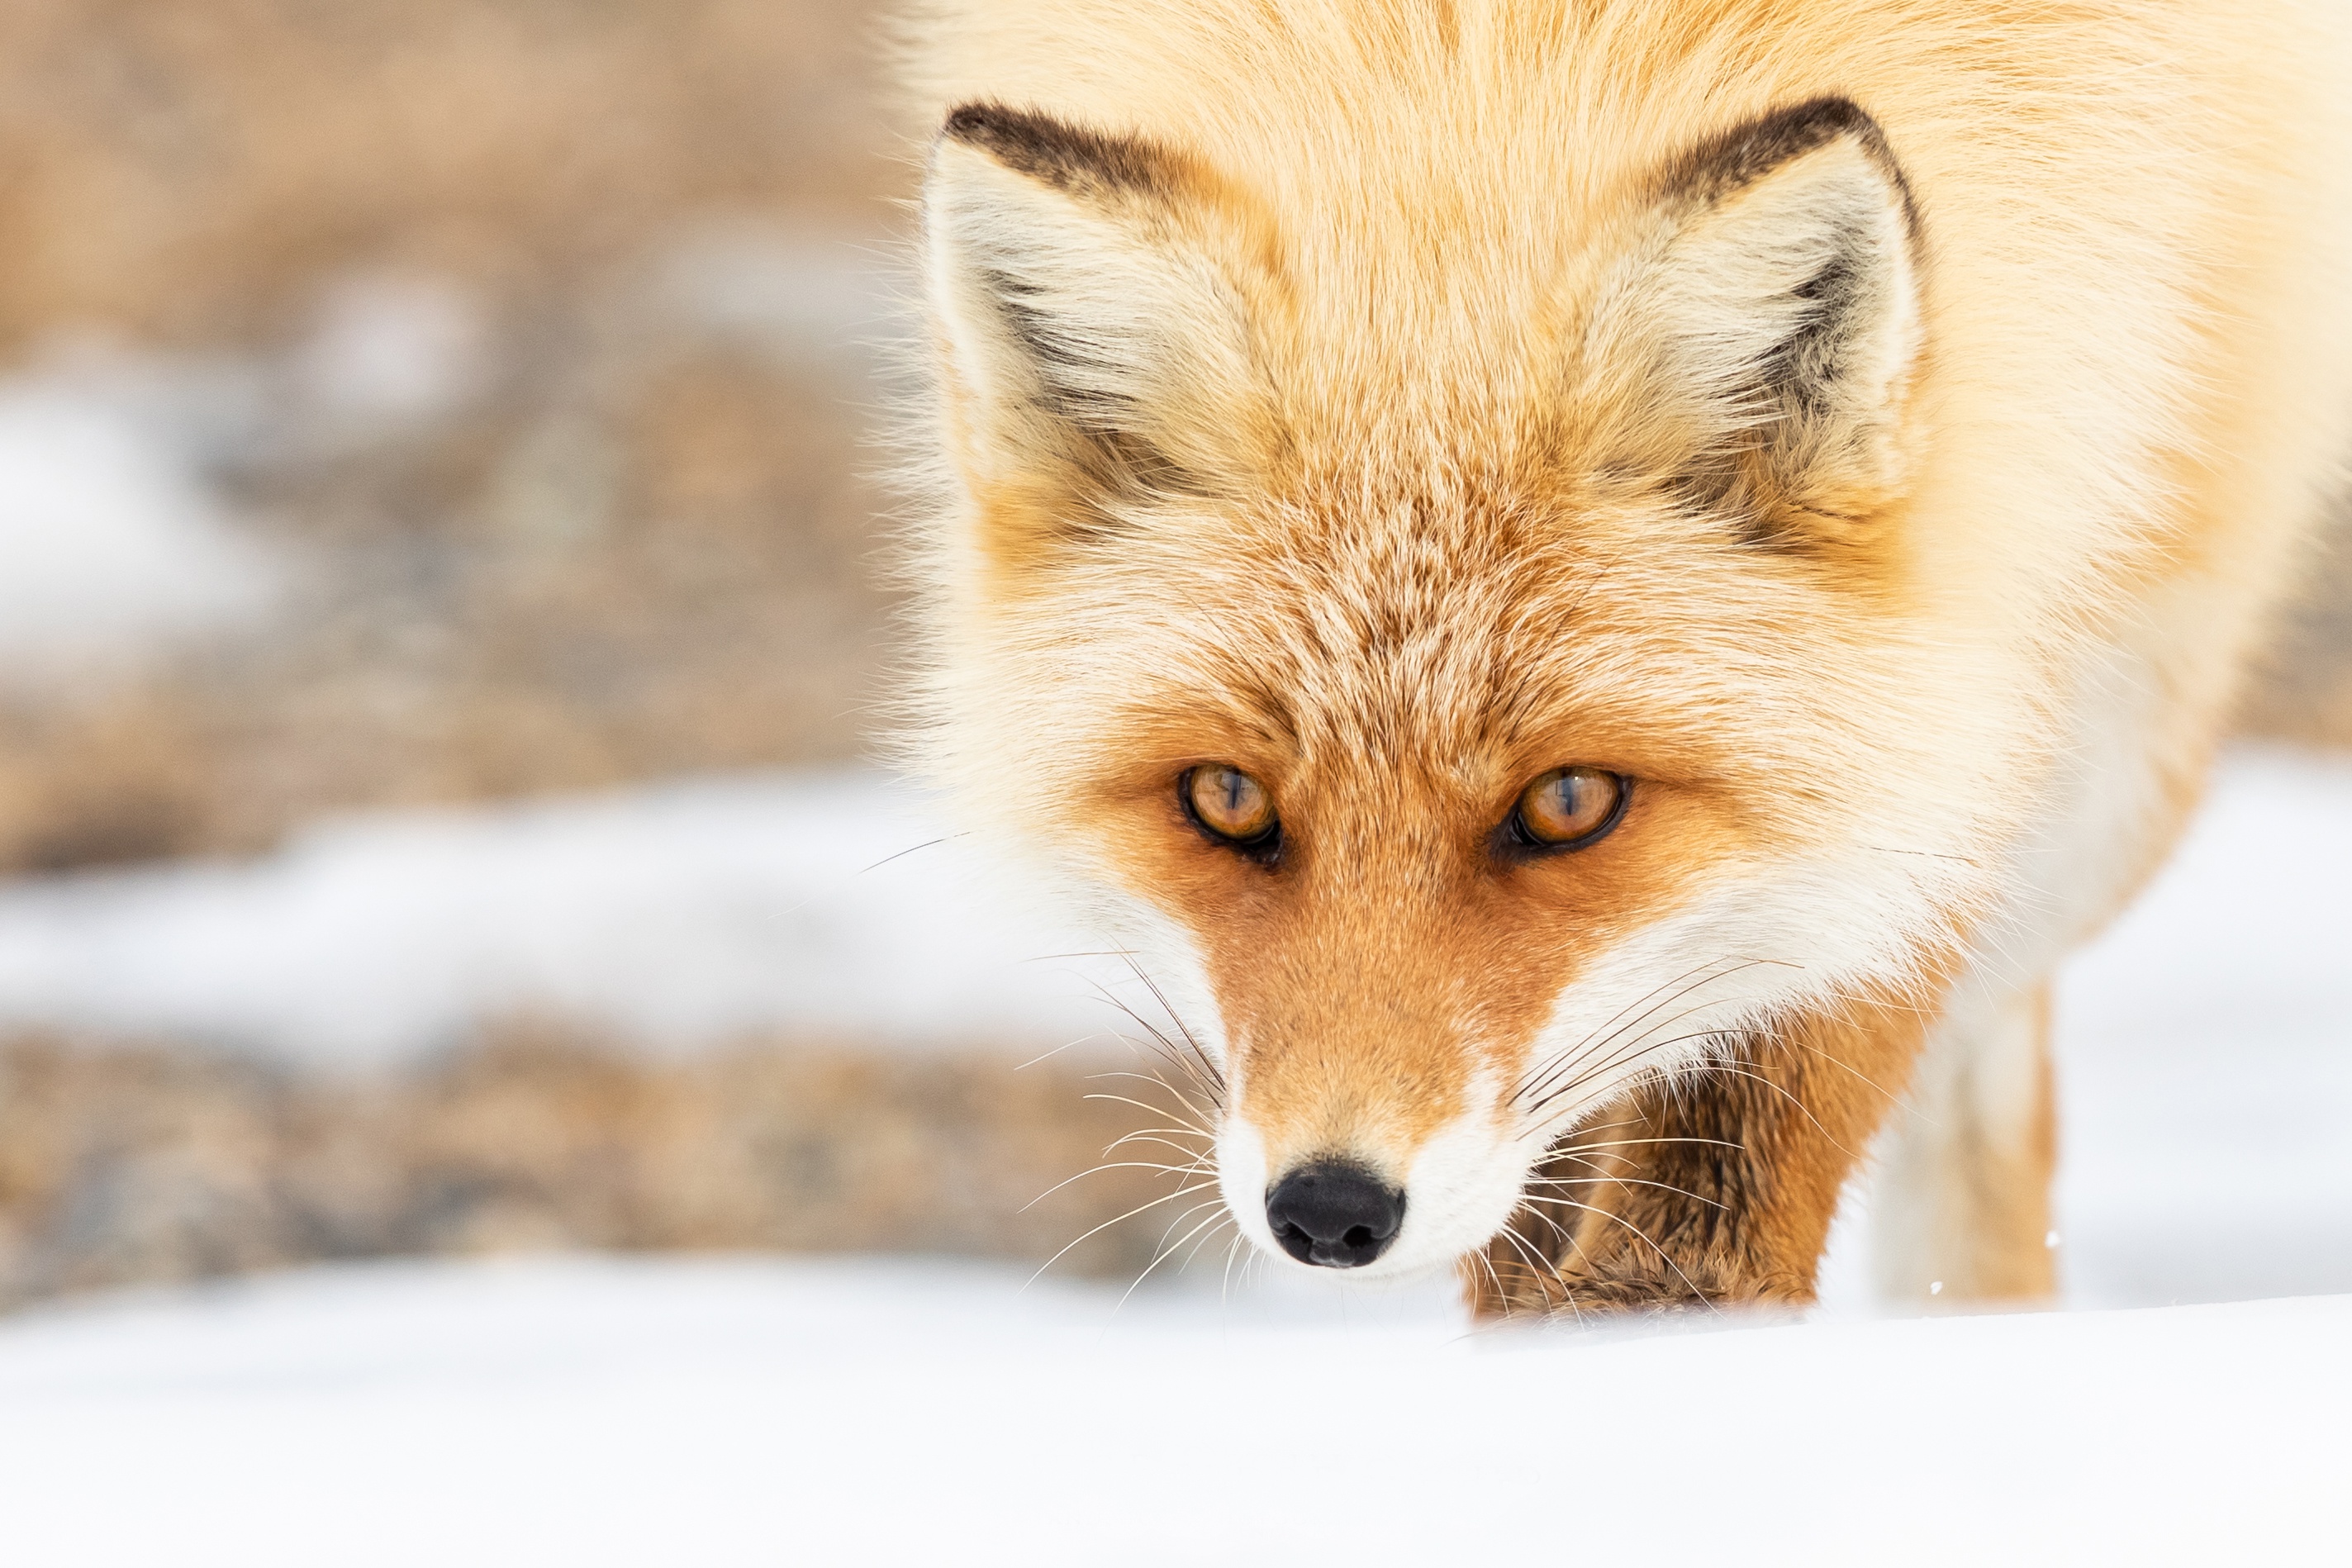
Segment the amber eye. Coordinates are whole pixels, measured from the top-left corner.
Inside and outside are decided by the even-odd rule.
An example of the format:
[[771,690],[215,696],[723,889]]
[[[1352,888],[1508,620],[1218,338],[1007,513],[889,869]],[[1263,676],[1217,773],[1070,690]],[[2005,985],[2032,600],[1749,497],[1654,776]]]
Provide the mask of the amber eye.
[[1580,847],[1606,835],[1622,816],[1629,794],[1628,781],[1614,773],[1588,766],[1556,769],[1534,780],[1523,793],[1507,826],[1509,836],[1521,848],[1543,850]]
[[1239,847],[1256,849],[1270,844],[1279,831],[1278,818],[1269,792],[1254,777],[1226,763],[1208,763],[1191,769],[1181,780],[1180,792],[1189,816],[1207,835]]

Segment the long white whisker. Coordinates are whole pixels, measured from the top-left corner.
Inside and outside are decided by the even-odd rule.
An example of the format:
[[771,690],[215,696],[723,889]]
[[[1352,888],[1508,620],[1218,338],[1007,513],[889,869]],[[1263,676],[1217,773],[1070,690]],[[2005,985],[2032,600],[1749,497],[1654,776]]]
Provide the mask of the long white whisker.
[[1024,1290],[1072,1248],[1100,1232],[1158,1205],[1213,1187],[1215,1184],[1212,1182],[1192,1185],[1151,1200],[1096,1226],[1066,1244],[1043,1263],[1023,1286]]
[[1084,1178],[1108,1171],[1122,1169],[1146,1169],[1162,1173],[1181,1172],[1182,1168],[1152,1162],[1115,1162],[1097,1164],[1054,1184],[1023,1205],[1016,1213],[1024,1213],[1055,1194]]

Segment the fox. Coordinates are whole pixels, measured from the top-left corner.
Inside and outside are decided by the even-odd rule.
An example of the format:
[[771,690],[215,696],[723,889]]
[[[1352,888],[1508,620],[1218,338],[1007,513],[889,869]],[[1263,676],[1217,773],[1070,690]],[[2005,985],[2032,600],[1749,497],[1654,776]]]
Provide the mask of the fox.
[[1274,1266],[1383,1277],[1453,1269],[1481,1316],[1803,1309],[1849,1185],[1872,1182],[1873,1273],[1893,1300],[2026,1303],[2054,1292],[2052,975],[2133,899],[2181,832],[2271,625],[2305,577],[2352,423],[2352,14],[2286,0],[930,0],[905,18],[902,80],[921,121],[918,253],[929,391],[921,419],[919,763],[970,826],[1031,861],[1115,937],[1166,1003],[1213,1085],[1202,1183]]

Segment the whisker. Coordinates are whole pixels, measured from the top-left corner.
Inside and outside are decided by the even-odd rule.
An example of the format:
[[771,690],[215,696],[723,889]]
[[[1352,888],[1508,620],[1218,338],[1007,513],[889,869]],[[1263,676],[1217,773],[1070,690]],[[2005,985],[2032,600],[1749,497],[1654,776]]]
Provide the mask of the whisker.
[[1146,1169],[1162,1173],[1182,1173],[1181,1167],[1172,1167],[1160,1163],[1139,1162],[1113,1162],[1097,1164],[1054,1184],[1023,1205],[1015,1213],[1024,1213],[1062,1189],[1089,1176],[1109,1171],[1122,1169]]
[[[1620,1009],[1618,1013],[1593,1030],[1564,1055],[1581,1051],[1597,1040],[1605,1041],[1648,1016],[1646,1011],[1628,1018],[1654,1001],[1661,994],[1686,982],[1692,982],[1685,990],[1654,1004],[1667,1006],[1692,989],[1709,983],[1715,976],[1706,973],[1729,961],[1718,958],[1701,964],[1661,984]],[[1538,1076],[1549,1076],[1559,1058],[1554,1057],[1524,1075],[1510,1099],[1517,1100],[1538,1087],[1528,1080]]]
[[[1151,1085],[1171,1094],[1192,1117],[1193,1128],[1208,1135],[1201,1123],[1214,1120],[1212,1113],[1196,1103],[1179,1089],[1154,1074],[1117,1071],[1108,1071],[1087,1075],[1087,1081],[1102,1081],[1123,1079]],[[1187,1120],[1181,1112],[1171,1109],[1147,1107],[1157,1114],[1167,1115],[1180,1121]]]
[[863,875],[904,857],[970,835],[962,832],[949,834],[908,847],[894,853],[862,868],[858,874]]
[[1665,1250],[1637,1226],[1607,1209],[1566,1199],[1553,1199],[1549,1201],[1598,1215],[1624,1227],[1647,1244],[1664,1264],[1672,1269],[1696,1299],[1706,1303],[1711,1310],[1720,1315],[1720,1308],[1703,1292]]
[[1547,1277],[1557,1279],[1557,1266],[1541,1259],[1536,1248],[1506,1222],[1497,1233],[1519,1253],[1539,1291],[1549,1301],[1550,1291],[1546,1286]]
[[1171,1246],[1161,1248],[1127,1289],[1114,1307],[1114,1316],[1123,1307],[1126,1301],[1151,1273],[1198,1231],[1214,1224],[1217,1216],[1213,1215],[1210,1219],[1202,1221]]
[[[1622,1053],[1559,1086],[1535,1105],[1528,1108],[1527,1115],[1532,1121],[1536,1131],[1539,1131],[1548,1124],[1541,1115],[1545,1109],[1563,1098],[1576,1093],[1600,1073],[1630,1068],[1645,1056],[1693,1042],[1724,1037],[1724,1031],[1708,1028],[1649,1043],[1629,1056]],[[1577,1108],[1571,1104],[1565,1115]]]
[[[1097,1091],[1082,1095],[1082,1100],[1124,1104],[1157,1115],[1168,1115],[1167,1108],[1149,1104],[1127,1096]],[[1205,1129],[1192,1126],[1188,1131],[1204,1138],[1213,1138]]]
[[[1727,1205],[1720,1202],[1668,1184],[1641,1178],[1603,1176],[1573,1179],[1537,1178],[1530,1184],[1549,1186],[1601,1185],[1644,1186],[1673,1193],[1728,1213]],[[1528,1194],[1523,1194],[1528,1202],[1555,1202],[1563,1200],[1538,1198]]]
[[[1125,1135],[1106,1147],[1101,1152],[1106,1156],[1130,1143],[1155,1145],[1186,1157],[1189,1163],[1198,1164],[1209,1158],[1210,1151],[1184,1145],[1149,1132],[1136,1132]],[[1177,1136],[1188,1136],[1180,1132]]]
[[1552,1153],[1572,1153],[1593,1149],[1680,1143],[1698,1144],[1727,1148],[1745,1152],[1747,1145],[1725,1140],[1681,1136],[1673,1136],[1615,1141],[1599,1143],[1580,1142],[1562,1146]]
[[[1177,1267],[1180,1274],[1190,1268],[1193,1259],[1209,1240],[1213,1239],[1217,1232],[1212,1227],[1202,1238],[1194,1243],[1192,1249]],[[1230,1225],[1234,1223],[1229,1211],[1218,1215],[1219,1223]]]
[[1229,1242],[1221,1279],[1220,1297],[1221,1306],[1228,1302],[1233,1281],[1232,1277],[1237,1249],[1245,1244],[1247,1239],[1235,1221],[1234,1234]]
[[1138,1129],[1123,1135],[1105,1147],[1103,1152],[1107,1154],[1129,1141],[1157,1135],[1171,1137],[1201,1136],[1198,1130],[1181,1127],[1154,1127]]
[[1498,1308],[1504,1316],[1510,1316],[1511,1305],[1508,1293],[1503,1285],[1486,1249],[1482,1247],[1469,1255],[1484,1267],[1494,1287],[1496,1300]]
[[[1632,1005],[1574,1047],[1556,1058],[1541,1070],[1540,1078],[1547,1079],[1589,1058],[1594,1051],[1605,1049],[1618,1037],[1699,988],[1758,966],[1800,967],[1780,960],[1763,959],[1731,960],[1717,959],[1669,982]],[[1620,1024],[1626,1013],[1663,991],[1677,985],[1681,988],[1659,1000],[1631,1019]],[[1511,1097],[1516,1100],[1541,1089],[1542,1082],[1525,1082]],[[1677,1017],[1730,999],[1702,1004]]]
[[[1566,1088],[1555,1088],[1529,1109],[1529,1115],[1535,1114],[1572,1088],[1656,1048],[1729,1032],[1729,1026],[1693,1031],[1664,1041],[1645,1044],[1655,1030],[1666,1028],[1721,1003],[1703,1003],[1660,1020],[1632,1035],[1628,1042],[1613,1048],[1602,1061],[1585,1067],[1594,1054],[1609,1047],[1605,1044],[1579,1054],[1573,1060],[1564,1061],[1547,1077],[1556,1079],[1559,1072],[1584,1067]],[[1625,1037],[1621,1030],[1618,1039]]]
[[1836,1148],[1851,1159],[1860,1159],[1859,1155],[1841,1143],[1800,1100],[1784,1087],[1756,1072],[1724,1061],[1710,1061],[1699,1065],[1704,1071],[1724,1073],[1752,1079],[1770,1089],[1786,1100]]
[[[1557,1288],[1560,1297],[1569,1307],[1580,1326],[1583,1323],[1583,1316],[1557,1263],[1550,1263],[1538,1277],[1538,1282],[1542,1287],[1548,1302],[1553,1288]],[[1525,1247],[1530,1247],[1509,1222],[1506,1222],[1502,1233],[1516,1244]],[[1572,1236],[1570,1242],[1574,1245]]]
[[1221,1100],[1226,1086],[1223,1072],[1173,1005],[1160,984],[1146,972],[1133,954],[1126,954],[1129,966],[1149,990],[1184,1040]]
[[1097,1037],[1095,1034],[1076,1037],[1017,1065],[1013,1070],[1020,1071],[1037,1065],[1077,1046]]
[[1061,1247],[1032,1274],[1023,1286],[1024,1290],[1072,1248],[1100,1232],[1158,1205],[1210,1188],[1214,1183],[1204,1183],[1184,1188],[1149,1201],[1094,1226]]

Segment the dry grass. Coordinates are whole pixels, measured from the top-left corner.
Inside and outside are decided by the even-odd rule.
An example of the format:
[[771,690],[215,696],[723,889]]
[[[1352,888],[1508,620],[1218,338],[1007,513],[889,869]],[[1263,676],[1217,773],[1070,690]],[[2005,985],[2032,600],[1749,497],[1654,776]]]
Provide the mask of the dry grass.
[[533,446],[530,396],[509,416],[363,457],[268,476],[267,504],[300,525],[312,574],[270,634],[212,647],[124,681],[0,695],[0,869],[45,870],[200,852],[251,852],[325,810],[443,803],[593,787],[677,773],[836,759],[856,753],[889,663],[889,598],[875,570],[874,496],[857,474],[857,414],[825,386],[726,353],[706,353],[647,367],[584,420],[609,437],[610,488],[579,529],[538,535],[496,511],[518,451]]
[[683,216],[701,211],[789,207],[871,225],[875,196],[900,176],[875,105],[871,5],[812,0],[13,0],[0,10],[0,145],[7,149],[0,226],[12,238],[0,270],[0,346],[23,343],[64,321],[115,321],[147,340],[194,345],[257,339],[284,327],[318,279],[359,263],[387,263],[467,279],[517,301],[565,291]]
[[298,361],[320,303],[354,275],[416,279],[456,292],[480,321],[479,388],[444,416],[351,433],[282,385],[260,437],[215,476],[231,498],[309,565],[286,613],[262,631],[125,679],[0,694],[0,871],[259,847],[320,811],[575,789],[685,772],[837,758],[855,752],[890,661],[889,595],[878,581],[862,379],[834,345],[731,341],[658,299],[664,259],[706,219],[835,239],[879,234],[901,163],[873,107],[870,9],[772,0],[32,0],[0,9],[0,351],[36,354],[56,332],[98,327],[143,349],[225,355],[268,376]]
[[[1043,1065],[1015,1072],[1004,1058],[911,1058],[804,1043],[748,1046],[690,1060],[658,1062],[607,1051],[558,1029],[517,1027],[442,1066],[383,1083],[308,1077],[184,1049],[18,1040],[0,1052],[0,1303],[121,1284],[189,1280],[309,1262],[392,1255],[464,1254],[560,1248],[936,1252],[1043,1261],[1084,1232],[1175,1186],[1151,1172],[1108,1170],[1024,1205],[1101,1159],[1103,1147],[1143,1121],[1132,1107],[1084,1098],[1096,1086],[1077,1068]],[[1070,1250],[1055,1270],[1118,1277],[1144,1267],[1179,1203],[1109,1228]]]

